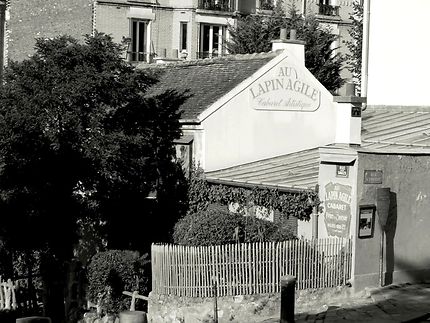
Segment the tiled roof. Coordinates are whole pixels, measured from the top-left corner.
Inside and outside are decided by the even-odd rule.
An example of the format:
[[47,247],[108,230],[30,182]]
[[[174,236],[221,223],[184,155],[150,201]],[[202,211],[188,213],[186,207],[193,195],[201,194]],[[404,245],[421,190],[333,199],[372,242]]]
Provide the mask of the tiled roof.
[[362,113],[362,147],[371,150],[376,150],[382,152],[406,152],[410,151],[419,152],[421,151],[426,153],[430,152],[430,107],[425,108],[397,107],[369,107]]
[[[388,107],[369,107],[362,113],[362,141],[361,150],[384,153],[422,153],[430,154],[430,108]],[[222,183],[228,185],[273,187],[283,190],[306,189],[314,189],[318,181],[318,170],[320,159],[318,148],[312,149],[284,155],[229,168],[205,173],[209,182]]]
[[314,190],[318,181],[319,159],[319,152],[317,148],[307,150],[271,158],[221,170],[206,173],[206,177],[209,182],[223,183],[229,185],[245,184],[253,186],[262,186],[281,189],[279,190]]
[[105,3],[112,4],[126,4],[136,6],[140,5],[144,6],[151,5],[156,5],[158,1],[154,0],[98,0],[97,3],[101,4]]
[[159,73],[159,82],[148,91],[152,95],[158,94],[168,89],[175,89],[181,92],[187,90],[191,96],[182,106],[183,113],[181,118],[186,120],[195,119],[202,112],[212,104],[249,77],[276,56],[276,53],[260,53],[262,54],[236,55],[213,59],[196,60],[170,64],[150,64],[138,66],[142,68],[149,68]]

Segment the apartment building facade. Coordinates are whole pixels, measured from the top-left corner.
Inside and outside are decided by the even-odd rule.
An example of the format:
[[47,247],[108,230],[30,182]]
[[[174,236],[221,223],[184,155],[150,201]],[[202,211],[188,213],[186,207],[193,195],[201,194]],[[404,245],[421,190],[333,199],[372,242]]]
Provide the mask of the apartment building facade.
[[[126,58],[133,62],[152,62],[154,58],[187,59],[210,58],[228,54],[225,44],[230,37],[228,26],[234,24],[238,15],[243,14],[268,13],[276,4],[275,0],[109,0],[99,0],[94,3],[93,22],[93,29],[104,33],[111,34],[116,42],[124,42],[127,48]],[[300,0],[295,2],[296,9],[305,14],[315,14],[317,18],[322,24],[329,25],[334,33],[346,40],[349,36],[347,30],[350,26],[349,15],[352,10],[352,0]],[[287,9],[292,4],[293,0],[285,0],[284,4]],[[332,45],[338,47],[345,47],[341,41]]]
[[95,3],[94,8],[93,25],[96,30],[112,35],[115,42],[124,42],[127,46],[127,60],[134,62],[151,62],[153,58],[158,57],[176,58],[180,57],[189,59],[206,58],[225,55],[226,50],[224,45],[229,36],[227,26],[233,22],[237,11],[247,10],[239,1],[191,0],[161,0],[157,2],[153,0],[102,0]]

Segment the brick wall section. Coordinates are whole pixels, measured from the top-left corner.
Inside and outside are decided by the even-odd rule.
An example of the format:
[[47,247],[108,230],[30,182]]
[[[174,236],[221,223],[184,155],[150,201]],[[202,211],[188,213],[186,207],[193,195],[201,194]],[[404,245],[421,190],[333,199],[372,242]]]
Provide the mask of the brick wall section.
[[173,21],[172,40],[171,45],[173,49],[178,49],[180,45],[180,26],[181,22],[185,22],[188,24],[187,29],[187,46],[189,57],[192,53],[192,49],[194,45],[194,39],[192,36],[197,23],[193,22],[194,15],[192,10],[175,10],[173,16]]
[[[151,47],[151,51],[155,51],[156,54],[162,58],[164,50],[165,48],[168,57],[172,57],[172,32],[174,28],[179,30],[179,26],[173,26],[173,10],[169,9],[160,9],[155,11],[155,19],[152,25],[151,40],[152,42]],[[176,45],[176,50],[178,47]]]
[[123,6],[109,5],[97,5],[96,10],[96,14],[95,23],[97,31],[107,33],[105,34],[110,34],[115,42],[120,43],[123,37],[129,37],[129,20],[127,17],[128,7]]
[[20,60],[24,59],[34,52],[35,37],[54,37],[63,34],[68,34],[78,39],[82,39],[84,34],[90,34],[92,30],[92,0],[32,0],[30,5],[29,0],[13,0],[10,4],[10,20],[8,24],[9,32],[8,57],[13,60]]

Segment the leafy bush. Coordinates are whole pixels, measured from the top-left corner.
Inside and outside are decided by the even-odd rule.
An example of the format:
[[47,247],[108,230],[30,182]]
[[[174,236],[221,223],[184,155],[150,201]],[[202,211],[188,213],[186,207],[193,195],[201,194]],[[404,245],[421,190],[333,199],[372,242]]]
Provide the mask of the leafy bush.
[[244,235],[244,242],[272,241],[283,241],[295,238],[295,236],[290,225],[283,221],[279,222],[271,222],[266,220],[262,220],[257,218],[247,216],[249,217],[243,217],[244,227],[243,225]]
[[188,214],[176,223],[173,234],[173,238],[175,243],[183,245],[192,245],[196,246],[203,245],[208,245],[225,244],[241,242],[278,241],[282,241],[294,238],[292,231],[284,222],[275,223],[249,216],[245,216],[218,209],[209,209],[209,210]]
[[194,167],[190,174],[188,189],[188,213],[196,213],[213,208],[215,204],[222,205],[226,210],[230,204],[238,204],[241,209],[247,206],[256,205],[280,212],[279,216],[283,221],[288,219],[291,215],[300,220],[309,221],[314,208],[319,206],[318,190],[307,190],[300,192],[281,192],[275,189],[261,188],[257,187],[249,188],[230,186],[219,184],[213,184],[206,181],[204,171],[199,167]]
[[97,304],[100,300],[103,309],[108,313],[117,313],[130,307],[131,298],[122,294],[123,291],[139,291],[139,294],[146,296],[148,292],[149,272],[148,267],[149,261],[146,254],[140,257],[138,252],[126,250],[108,250],[110,251],[101,252],[94,255],[89,266],[88,271],[89,288],[88,293],[89,298],[92,302]]

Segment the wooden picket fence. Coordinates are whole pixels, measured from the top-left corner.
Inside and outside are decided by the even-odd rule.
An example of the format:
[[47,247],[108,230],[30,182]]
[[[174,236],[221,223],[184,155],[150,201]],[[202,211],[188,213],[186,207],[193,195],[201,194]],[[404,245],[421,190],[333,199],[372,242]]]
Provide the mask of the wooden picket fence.
[[6,280],[8,281],[3,280],[0,275],[0,311],[7,310],[14,310],[17,308],[16,295],[15,293],[16,285],[11,279]]
[[11,279],[5,280],[0,277],[0,311],[13,310],[23,314],[40,314],[43,306],[38,291],[34,285],[34,281],[28,278],[20,278],[13,281]]
[[216,281],[217,296],[247,295],[280,292],[280,285],[281,277],[285,275],[292,275],[297,278],[296,289],[315,289],[339,286],[346,284],[351,274],[352,244],[351,239],[328,238],[316,240],[291,240],[283,242],[250,243],[195,247],[166,244],[152,244],[152,292],[161,295],[170,295],[190,297],[211,297],[213,293],[213,286]]

